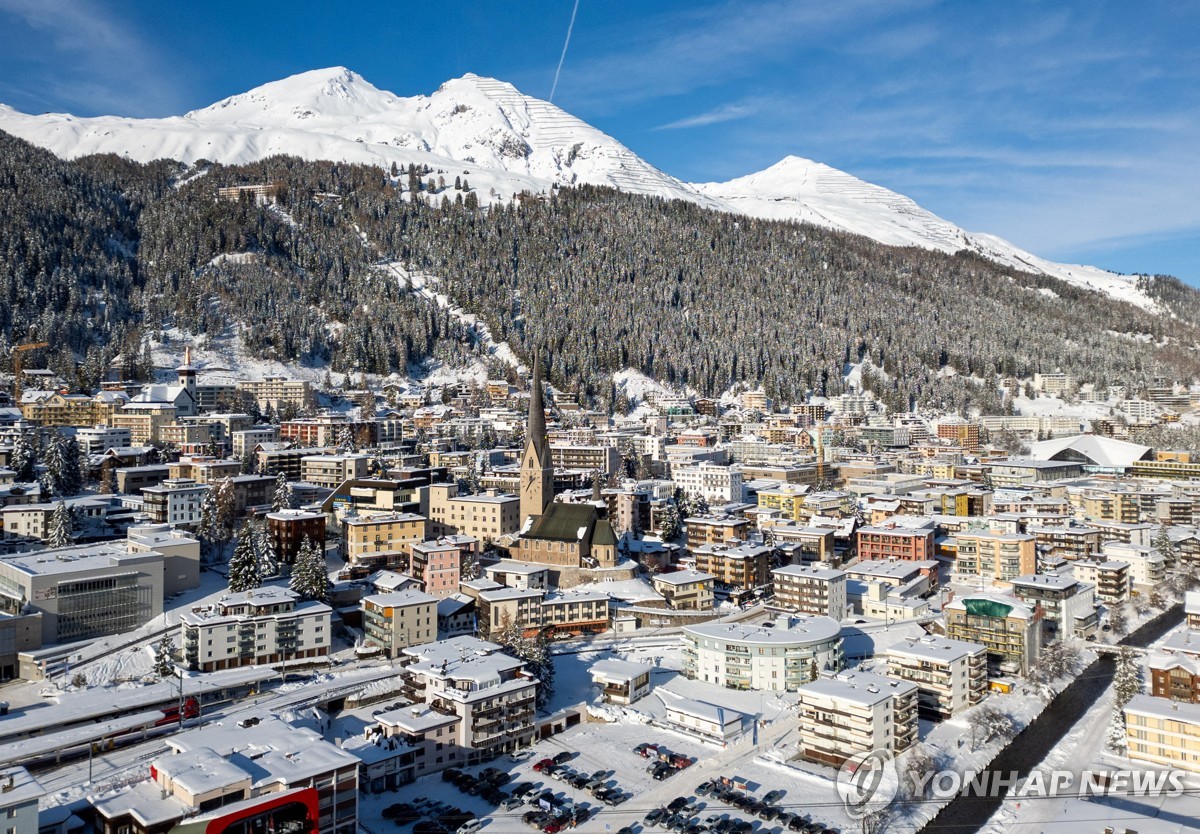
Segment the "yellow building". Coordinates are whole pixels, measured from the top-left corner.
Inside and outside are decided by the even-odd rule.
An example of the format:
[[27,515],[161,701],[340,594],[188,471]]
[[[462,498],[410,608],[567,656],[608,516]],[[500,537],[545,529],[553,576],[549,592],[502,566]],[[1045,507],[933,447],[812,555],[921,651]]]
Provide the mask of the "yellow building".
[[343,519],[343,557],[352,564],[378,568],[407,567],[413,544],[424,541],[426,537],[426,518],[409,512],[400,514],[359,517],[351,516]]
[[762,490],[758,492],[758,508],[769,510],[778,510],[782,519],[793,521],[799,521],[802,517],[801,509],[804,505],[806,495],[810,492],[810,487],[791,484],[787,484],[775,489]]
[[955,535],[957,545],[955,571],[959,577],[986,577],[992,580],[1005,581],[1037,572],[1036,543],[1033,535],[984,531],[968,531],[964,530]]
[[1200,705],[1139,694],[1131,699],[1124,709],[1128,758],[1134,761],[1182,769],[1200,774]]

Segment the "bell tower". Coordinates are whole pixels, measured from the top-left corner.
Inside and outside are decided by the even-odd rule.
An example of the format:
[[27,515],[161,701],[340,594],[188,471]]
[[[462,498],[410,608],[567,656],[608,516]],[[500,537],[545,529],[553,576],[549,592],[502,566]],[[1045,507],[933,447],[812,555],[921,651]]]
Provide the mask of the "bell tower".
[[530,395],[529,413],[526,430],[525,448],[521,460],[519,497],[521,518],[523,524],[531,517],[537,517],[543,514],[553,499],[553,472],[546,429],[544,397],[540,359],[535,353],[533,364],[533,373]]

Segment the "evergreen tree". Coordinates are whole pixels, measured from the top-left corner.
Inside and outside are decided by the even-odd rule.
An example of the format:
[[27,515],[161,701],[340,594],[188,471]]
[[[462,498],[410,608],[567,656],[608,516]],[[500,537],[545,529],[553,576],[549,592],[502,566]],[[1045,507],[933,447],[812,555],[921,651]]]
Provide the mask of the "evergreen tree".
[[234,492],[232,482],[227,478],[223,478],[210,490],[214,493],[215,503],[215,518],[216,524],[215,531],[220,552],[223,556],[225,546],[233,538],[236,519],[236,509]]
[[108,464],[101,467],[101,492],[105,494],[114,495],[118,493],[118,485],[116,471],[116,467]]
[[285,509],[292,509],[294,506],[293,494],[285,474],[282,471],[277,474],[275,487],[272,499],[272,512],[278,512]]
[[14,480],[21,483],[34,481],[36,477],[37,448],[31,433],[25,431],[21,431],[16,434],[12,455],[8,466],[15,472]]
[[348,425],[342,428],[339,432],[337,443],[338,448],[348,453],[354,453],[358,451],[357,445],[352,427]]
[[660,522],[660,535],[664,542],[675,541],[682,533],[682,526],[679,509],[674,502],[668,502],[663,511]]
[[51,515],[47,544],[51,547],[62,547],[71,544],[73,540],[74,517],[71,509],[67,507],[64,501],[60,500],[56,505]]
[[210,488],[204,492],[200,505],[200,515],[197,530],[197,535],[201,545],[202,555],[209,560],[215,559],[219,545],[220,534],[218,530],[218,518],[217,497],[214,489]]
[[291,575],[290,587],[299,594],[302,599],[324,601],[328,599],[331,586],[328,577],[324,556],[319,547],[306,536],[302,541]]
[[66,460],[64,443],[61,435],[56,433],[48,446],[44,457],[45,475],[50,486],[50,491],[55,495],[67,495],[65,488],[65,478]]
[[1131,699],[1141,691],[1141,678],[1137,659],[1131,648],[1122,646],[1118,652],[1112,687],[1114,695],[1113,711],[1106,741],[1108,748],[1115,752],[1123,752],[1126,746],[1126,738],[1124,709]]
[[83,454],[76,438],[72,436],[62,443],[62,452],[63,464],[61,480],[62,494],[69,496],[77,495],[83,487],[84,481]]
[[265,579],[279,576],[281,571],[280,562],[275,551],[272,541],[265,526],[260,524],[255,527],[254,534],[254,543],[260,576]]
[[1160,527],[1156,535],[1151,544],[1157,554],[1163,558],[1165,566],[1170,567],[1174,567],[1176,561],[1174,548],[1169,533],[1167,525],[1164,522]]
[[259,555],[256,550],[254,532],[246,521],[238,534],[236,546],[229,562],[228,580],[230,591],[241,592],[261,587],[262,577],[260,570]]
[[241,474],[254,474],[257,466],[257,461],[253,449],[247,448],[242,456],[240,463],[240,470]]
[[154,644],[154,673],[161,680],[175,675],[175,667],[174,663],[175,645],[170,635],[165,635]]

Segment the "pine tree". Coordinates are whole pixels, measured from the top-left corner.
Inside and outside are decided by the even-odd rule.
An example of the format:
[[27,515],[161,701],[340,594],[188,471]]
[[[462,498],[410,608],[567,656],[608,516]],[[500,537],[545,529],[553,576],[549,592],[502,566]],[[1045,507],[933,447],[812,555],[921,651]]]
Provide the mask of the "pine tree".
[[337,447],[342,450],[349,453],[354,453],[358,450],[353,431],[351,426],[347,425],[341,429],[338,436]]
[[114,495],[118,493],[118,486],[115,466],[104,465],[101,471],[101,492],[105,494]]
[[660,535],[664,542],[674,541],[682,534],[682,526],[679,509],[673,502],[669,502],[664,509],[660,521]]
[[264,525],[256,525],[254,532],[254,542],[256,555],[259,567],[260,576],[265,579],[280,576],[280,564],[272,541]]
[[276,478],[275,488],[272,499],[272,511],[277,512],[287,509],[292,509],[294,505],[292,491],[285,474],[279,471]]
[[174,659],[175,647],[172,638],[167,634],[154,644],[154,672],[161,679],[172,677],[175,673]]
[[64,480],[66,461],[64,445],[62,436],[56,433],[48,447],[44,458],[45,474],[53,495],[66,495]]
[[214,493],[215,503],[215,531],[220,551],[223,555],[225,545],[232,539],[236,520],[236,512],[234,491],[231,481],[227,478],[223,478],[210,490]]
[[1152,546],[1157,554],[1163,558],[1166,567],[1174,567],[1175,563],[1175,551],[1169,533],[1168,528],[1166,524],[1162,524],[1152,542]]
[[260,587],[262,583],[262,577],[260,572],[259,555],[256,551],[254,533],[247,521],[241,528],[233,554],[230,559],[228,577],[229,589],[234,592],[244,592]]
[[211,560],[215,558],[219,542],[217,498],[215,490],[210,488],[204,492],[200,505],[200,514],[197,531],[201,546],[203,556]]
[[1116,666],[1112,686],[1114,697],[1113,712],[1106,743],[1111,751],[1120,752],[1125,749],[1126,743],[1124,708],[1141,690],[1140,672],[1137,659],[1133,651],[1127,645],[1120,648],[1116,661]]
[[61,499],[56,505],[51,515],[49,533],[47,544],[51,547],[65,547],[73,542],[73,534],[74,518],[72,512]]
[[72,436],[64,441],[61,449],[63,461],[61,480],[62,494],[69,496],[77,495],[83,487],[84,480],[81,449],[76,438]]
[[290,587],[299,594],[302,599],[324,601],[329,598],[330,584],[323,554],[318,546],[306,536],[302,542],[292,572]]
[[34,441],[29,432],[21,431],[15,437],[13,450],[9,466],[15,473],[14,480],[18,482],[29,482],[35,480],[36,476],[35,469],[37,458],[37,449]]

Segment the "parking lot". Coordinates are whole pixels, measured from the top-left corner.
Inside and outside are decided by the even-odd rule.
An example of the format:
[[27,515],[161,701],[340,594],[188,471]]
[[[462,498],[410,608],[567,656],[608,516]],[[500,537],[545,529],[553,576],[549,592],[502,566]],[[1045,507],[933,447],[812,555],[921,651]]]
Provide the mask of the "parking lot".
[[[816,834],[848,828],[831,786],[819,779],[810,781],[756,762],[754,758],[783,733],[776,731],[757,748],[747,740],[723,749],[647,725],[586,723],[539,742],[516,761],[506,756],[466,770],[457,786],[437,773],[380,796],[364,796],[359,816],[372,834],[439,834],[421,821],[441,820],[446,806],[469,812],[478,820],[478,834],[558,834],[563,830],[592,834],[617,834],[627,828],[634,834],[663,832],[733,834]],[[649,771],[658,755],[646,758],[634,751],[643,743],[656,744],[693,763],[656,780]],[[429,808],[418,821],[403,825],[382,819],[383,810],[392,804],[444,802],[443,808]],[[505,776],[489,801],[480,793],[479,776],[492,767]],[[494,800],[527,783],[524,802],[509,799],[507,808]],[[762,801],[771,790],[784,792],[773,799],[778,813],[764,812]],[[559,756],[558,771],[550,775],[535,766]],[[674,802],[675,810],[647,819],[647,815]],[[715,785],[724,795],[709,790],[725,776],[731,783]]]

